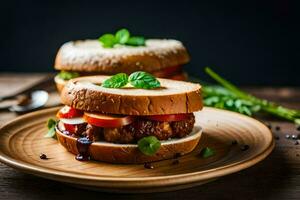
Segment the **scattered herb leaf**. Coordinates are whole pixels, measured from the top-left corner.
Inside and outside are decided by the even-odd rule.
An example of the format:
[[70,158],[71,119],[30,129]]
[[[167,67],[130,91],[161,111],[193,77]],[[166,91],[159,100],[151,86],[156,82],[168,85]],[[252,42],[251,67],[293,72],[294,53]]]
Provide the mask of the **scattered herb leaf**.
[[55,132],[55,128],[57,124],[57,121],[51,118],[49,118],[47,122],[47,126],[48,130],[47,135],[46,133],[45,137],[54,138],[56,137]]
[[140,71],[132,73],[129,77],[129,83],[133,86],[137,88],[147,89],[151,89],[155,88],[160,87],[160,82],[152,75],[146,72]]
[[58,74],[58,77],[64,80],[69,80],[74,78],[79,77],[79,73],[75,72],[72,72],[62,71]]
[[124,86],[128,83],[128,75],[124,73],[119,73],[113,76],[108,79],[105,80],[102,84],[103,87],[108,88],[120,88]]
[[145,38],[140,36],[132,36],[134,37],[130,37],[126,43],[127,45],[136,46],[144,46],[145,44]]
[[145,38],[141,36],[129,36],[131,35],[129,31],[126,29],[124,28],[119,30],[114,34],[112,34],[108,33],[101,36],[100,36],[98,40],[102,44],[104,48],[112,48],[117,44],[133,46],[144,46],[145,44]]
[[130,36],[130,34],[128,30],[126,29],[120,29],[120,30],[116,32],[115,37],[118,43],[123,44],[124,44],[129,40]]
[[159,149],[161,145],[160,141],[154,136],[146,136],[148,137],[144,137],[138,141],[138,147],[141,152],[146,155],[150,156],[155,154]]
[[102,43],[103,47],[108,48],[112,48],[115,44],[119,43],[118,42],[116,38],[113,34],[105,34],[101,36],[101,38],[100,36],[98,40]]
[[200,153],[200,156],[203,158],[207,158],[212,156],[215,155],[215,150],[211,149],[213,148],[206,147],[202,149]]

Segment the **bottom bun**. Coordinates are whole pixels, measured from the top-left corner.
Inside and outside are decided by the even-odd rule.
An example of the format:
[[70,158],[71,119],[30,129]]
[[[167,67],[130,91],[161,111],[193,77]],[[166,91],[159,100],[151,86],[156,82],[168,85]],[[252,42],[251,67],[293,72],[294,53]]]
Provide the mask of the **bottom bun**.
[[68,81],[62,79],[57,76],[55,76],[54,81],[56,85],[56,87],[59,93],[61,93],[61,92],[65,85]]
[[[172,139],[164,141],[161,141],[161,146],[155,155],[149,156],[145,155],[139,151],[137,144],[119,144],[104,142],[94,142],[90,145],[88,149],[88,153],[91,159],[94,160],[112,163],[119,163],[130,164],[151,162],[156,161],[174,158],[176,154],[184,155],[194,150],[198,143],[200,139],[202,132],[201,127],[194,127],[193,131],[187,136],[183,138],[177,139]],[[64,134],[56,127],[56,135],[60,144],[66,148],[70,152],[76,155],[78,154],[77,143],[77,138],[72,137]]]

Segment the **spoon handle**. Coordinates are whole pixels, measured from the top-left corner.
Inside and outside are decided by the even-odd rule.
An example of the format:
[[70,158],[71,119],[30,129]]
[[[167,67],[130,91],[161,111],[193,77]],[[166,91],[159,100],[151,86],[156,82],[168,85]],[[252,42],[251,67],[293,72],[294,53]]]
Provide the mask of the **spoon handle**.
[[23,94],[29,93],[34,90],[44,89],[42,88],[45,86],[49,86],[49,84],[53,84],[53,77],[55,77],[51,75],[51,76],[45,78],[31,86],[22,90],[22,91],[16,93],[11,95],[4,96],[0,96],[0,102],[6,100],[10,99],[14,99],[17,96]]
[[6,100],[8,101],[4,101],[0,102],[0,110],[6,110],[10,107],[18,104],[18,101],[16,100]]

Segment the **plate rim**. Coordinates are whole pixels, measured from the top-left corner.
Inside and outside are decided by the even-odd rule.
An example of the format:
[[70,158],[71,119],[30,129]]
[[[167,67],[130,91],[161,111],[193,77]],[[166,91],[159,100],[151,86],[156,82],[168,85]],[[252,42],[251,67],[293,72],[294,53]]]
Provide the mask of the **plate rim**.
[[[65,172],[39,166],[19,160],[13,158],[7,155],[0,149],[0,162],[1,162],[11,167],[30,174],[53,180],[69,183],[78,183],[78,181],[85,181],[84,185],[95,185],[103,187],[115,188],[119,187],[126,188],[134,187],[143,188],[151,186],[154,187],[158,187],[162,185],[161,181],[164,180],[164,186],[168,186],[189,183],[207,180],[220,177],[240,171],[250,167],[263,160],[271,153],[275,146],[275,142],[271,131],[261,122],[255,119],[235,112],[224,110],[208,107],[204,107],[204,109],[213,110],[219,112],[226,112],[237,116],[237,117],[252,121],[265,129],[270,137],[266,148],[254,157],[247,158],[246,160],[207,170],[180,174],[168,175],[163,175],[152,177],[112,177],[85,175],[74,174],[74,172]],[[4,128],[5,129],[20,120],[23,120],[29,117],[34,117],[34,115],[39,115],[44,114],[58,110],[61,106],[45,109],[38,111],[32,112],[18,117],[4,124],[0,129],[0,135]],[[107,183],[115,183],[112,185],[107,186]],[[125,186],[124,183],[128,183]],[[143,184],[139,183],[143,182]]]

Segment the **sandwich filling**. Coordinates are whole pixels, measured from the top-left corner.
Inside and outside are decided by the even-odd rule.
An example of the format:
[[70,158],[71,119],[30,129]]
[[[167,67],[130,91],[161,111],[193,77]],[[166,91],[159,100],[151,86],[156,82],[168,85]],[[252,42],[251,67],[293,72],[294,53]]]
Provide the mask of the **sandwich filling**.
[[[182,70],[182,66],[171,66],[173,67],[168,67],[161,70],[152,72],[152,76],[153,74],[155,77],[172,79],[175,80],[187,80],[187,76],[185,72]],[[95,72],[76,72],[66,71],[62,71],[56,76],[59,78],[66,81],[72,79],[72,78],[76,78],[80,76],[97,75],[99,75],[99,73]]]
[[153,136],[160,140],[167,140],[173,138],[181,138],[186,136],[191,133],[194,126],[195,120],[193,113],[164,115],[146,116],[130,116],[110,115],[95,113],[84,112],[65,105],[57,114],[57,116],[60,120],[58,127],[62,133],[75,137],[85,137],[94,142],[97,141],[105,141],[115,143],[127,144],[132,143],[137,143],[137,141],[144,137]]

